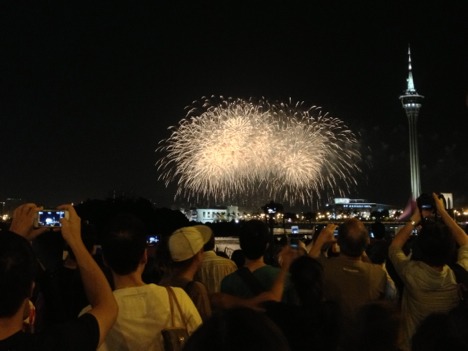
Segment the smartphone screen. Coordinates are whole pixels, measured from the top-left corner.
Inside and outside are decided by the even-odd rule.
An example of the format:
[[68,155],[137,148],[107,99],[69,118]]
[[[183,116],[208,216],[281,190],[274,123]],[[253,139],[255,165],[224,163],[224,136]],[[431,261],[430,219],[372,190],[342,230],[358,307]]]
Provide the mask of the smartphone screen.
[[38,214],[38,227],[58,227],[62,224],[58,221],[65,216],[65,211],[51,210],[47,210],[45,211],[39,211]]
[[291,248],[296,249],[300,248],[299,247],[299,235],[297,234],[292,234],[290,237],[290,244]]
[[152,236],[147,236],[147,244],[154,245],[156,245],[159,241],[160,240],[158,235],[150,235]]

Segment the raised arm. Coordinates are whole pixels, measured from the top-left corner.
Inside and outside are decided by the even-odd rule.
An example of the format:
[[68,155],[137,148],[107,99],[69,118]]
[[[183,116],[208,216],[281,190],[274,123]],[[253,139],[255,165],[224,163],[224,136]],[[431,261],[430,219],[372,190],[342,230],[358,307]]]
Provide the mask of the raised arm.
[[57,208],[69,211],[69,219],[62,218],[60,221],[62,225],[62,235],[74,252],[81,275],[86,293],[92,309],[87,312],[93,315],[98,321],[100,333],[99,346],[103,342],[109,330],[113,325],[116,319],[118,312],[118,306],[114,297],[111,289],[102,271],[87,250],[82,241],[81,236],[81,221],[72,205],[64,205]]
[[410,221],[405,224],[398,232],[395,236],[390,246],[393,247],[397,247],[402,248],[410,237],[412,232],[415,228],[420,222],[421,221],[421,217],[419,209],[416,206],[416,209],[412,216],[411,215]]
[[447,212],[445,208],[443,200],[439,199],[437,194],[433,193],[434,198],[437,210],[445,224],[448,226],[456,242],[461,246],[468,245],[468,236],[463,230],[451,217]]
[[338,226],[334,224],[328,224],[327,227],[323,228],[319,234],[315,243],[312,247],[309,253],[309,257],[315,258],[319,257],[323,246],[327,243],[332,243],[337,241],[334,238],[334,232]]

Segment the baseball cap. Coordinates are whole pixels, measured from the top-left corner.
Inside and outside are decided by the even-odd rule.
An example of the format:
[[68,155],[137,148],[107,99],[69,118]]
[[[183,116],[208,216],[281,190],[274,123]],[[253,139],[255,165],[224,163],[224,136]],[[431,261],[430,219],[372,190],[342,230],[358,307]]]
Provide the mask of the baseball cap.
[[177,230],[170,236],[169,241],[169,248],[173,261],[179,262],[187,260],[191,258],[197,254],[209,240],[211,236],[211,232],[202,229],[203,233],[194,227],[184,227]]

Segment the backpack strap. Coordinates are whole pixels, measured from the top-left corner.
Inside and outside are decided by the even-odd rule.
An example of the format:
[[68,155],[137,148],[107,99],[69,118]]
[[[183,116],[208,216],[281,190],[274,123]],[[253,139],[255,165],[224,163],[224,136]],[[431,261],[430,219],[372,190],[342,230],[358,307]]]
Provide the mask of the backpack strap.
[[242,267],[235,272],[240,276],[242,280],[247,286],[253,294],[255,296],[267,291],[263,285],[253,274],[247,267]]

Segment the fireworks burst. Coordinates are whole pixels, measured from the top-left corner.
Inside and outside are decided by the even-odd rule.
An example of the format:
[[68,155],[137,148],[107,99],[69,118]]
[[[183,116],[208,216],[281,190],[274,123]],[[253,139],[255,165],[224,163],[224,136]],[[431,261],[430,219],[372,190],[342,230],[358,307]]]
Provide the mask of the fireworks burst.
[[160,142],[162,145],[155,151],[161,151],[167,154],[156,163],[161,172],[160,179],[164,179],[167,185],[178,178],[178,188],[176,196],[189,197],[212,197],[216,200],[227,200],[246,193],[256,193],[261,189],[266,190],[268,197],[280,201],[310,203],[314,195],[320,197],[320,193],[325,190],[342,195],[355,181],[354,176],[359,170],[357,163],[360,159],[359,147],[355,136],[341,120],[323,115],[317,107],[305,108],[303,103],[271,103],[264,99],[257,100],[225,99],[221,98],[217,104],[206,98],[199,102],[195,101],[177,127],[170,127],[174,130],[169,138]]

